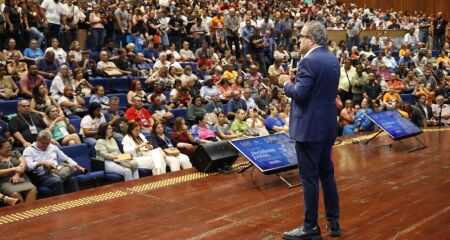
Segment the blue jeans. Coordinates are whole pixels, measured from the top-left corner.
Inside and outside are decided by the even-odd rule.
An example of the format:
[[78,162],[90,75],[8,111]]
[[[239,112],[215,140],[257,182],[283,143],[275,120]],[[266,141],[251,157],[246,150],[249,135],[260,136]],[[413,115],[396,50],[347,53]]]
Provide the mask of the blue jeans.
[[75,192],[79,191],[79,187],[76,178],[72,177],[67,180],[64,183],[60,177],[51,175],[52,174],[46,173],[45,174],[38,176],[38,185],[46,187],[51,188],[54,195],[61,195],[65,193],[63,192]]
[[299,171],[303,186],[305,209],[304,223],[306,227],[313,227],[317,225],[319,196],[319,181],[321,182],[326,212],[326,217],[328,221],[338,221],[339,217],[339,199],[334,174],[334,167],[331,158],[332,147],[334,143],[334,139],[320,142],[299,142],[297,141],[295,146],[298,160]]
[[31,27],[29,32],[29,36],[30,40],[32,39],[36,39],[37,41],[37,47],[40,49],[45,37],[43,33],[39,31],[36,27]]
[[360,41],[359,36],[354,36],[356,37],[349,37],[348,40],[348,49],[349,53],[351,52],[351,48],[354,46],[355,46],[359,47]]
[[442,48],[443,50],[445,43],[445,34],[443,35],[437,36],[433,36],[433,50],[437,50],[441,51]]
[[88,145],[89,153],[91,157],[95,157],[96,155],[95,147],[96,143],[96,139],[92,137],[83,137],[83,142],[87,144]]
[[429,34],[419,34],[419,41],[425,44],[429,43],[428,42]]
[[123,33],[119,30],[115,29],[117,30],[114,30],[114,42],[116,47],[119,48],[125,47],[126,43],[126,36],[127,32]]
[[345,126],[344,126],[342,135],[345,136],[352,135],[354,133],[354,129],[357,127],[354,125],[347,125]]
[[131,169],[124,167],[117,163],[113,161],[105,161],[105,172],[108,173],[114,173],[123,176],[125,181],[127,181],[135,179],[139,179],[139,175],[138,170],[136,170],[132,171]]
[[104,43],[104,40],[106,36],[106,30],[103,28],[91,28],[91,45],[93,50],[98,52],[101,51],[102,48]]
[[281,38],[281,42],[280,45],[283,45],[287,51],[290,51],[291,40],[291,36],[290,35],[286,35]]

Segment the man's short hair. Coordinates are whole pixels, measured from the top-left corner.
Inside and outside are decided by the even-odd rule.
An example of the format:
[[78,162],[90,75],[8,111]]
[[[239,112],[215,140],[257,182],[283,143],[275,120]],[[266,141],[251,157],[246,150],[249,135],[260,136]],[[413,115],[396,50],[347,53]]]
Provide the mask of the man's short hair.
[[38,135],[36,139],[37,141],[46,140],[51,140],[52,138],[52,137],[51,133],[47,130],[41,130]]

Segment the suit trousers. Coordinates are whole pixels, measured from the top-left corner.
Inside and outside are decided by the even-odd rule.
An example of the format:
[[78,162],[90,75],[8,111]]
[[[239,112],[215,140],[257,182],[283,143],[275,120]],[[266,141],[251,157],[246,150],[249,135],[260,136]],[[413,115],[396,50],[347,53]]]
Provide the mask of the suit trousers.
[[305,211],[304,223],[306,227],[313,227],[317,225],[319,196],[319,181],[321,181],[326,212],[326,217],[328,221],[337,221],[339,218],[339,201],[336,183],[334,175],[334,169],[331,157],[332,148],[335,139],[319,142],[299,142],[297,141],[295,146],[298,160],[299,171],[302,183],[303,183]]

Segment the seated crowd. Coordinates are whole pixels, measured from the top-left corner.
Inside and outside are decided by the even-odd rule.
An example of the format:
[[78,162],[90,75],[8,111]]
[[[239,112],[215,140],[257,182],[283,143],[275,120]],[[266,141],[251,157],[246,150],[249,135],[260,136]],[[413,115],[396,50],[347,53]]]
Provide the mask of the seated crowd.
[[[349,39],[338,44],[331,41],[328,48],[342,64],[336,106],[339,111],[337,119],[341,134],[345,135],[374,130],[374,125],[365,114],[376,111],[395,110],[421,127],[450,125],[449,87],[450,71],[450,48],[448,42],[439,38],[439,29],[445,21],[439,13],[434,20],[422,15],[412,17],[407,13],[366,9],[334,3],[292,6],[288,0],[273,8],[267,3],[218,2],[210,5],[180,1],[169,6],[146,3],[102,0],[97,4],[88,5],[86,1],[79,2],[44,0],[40,6],[32,0],[22,3],[10,0],[4,7],[6,35],[6,47],[0,55],[0,106],[7,101],[17,101],[17,113],[0,119],[0,175],[4,181],[0,185],[0,203],[11,205],[36,200],[37,190],[26,174],[36,174],[34,184],[51,188],[54,195],[80,190],[75,177],[62,178],[53,174],[55,168],[64,163],[75,171],[86,173],[85,169],[60,150],[59,146],[87,144],[90,157],[104,162],[104,172],[121,175],[125,181],[139,178],[139,169],[147,169],[156,175],[192,168],[191,160],[200,144],[279,133],[289,133],[290,99],[285,96],[282,87],[278,86],[278,79],[282,74],[294,76],[301,57],[298,35],[305,21],[319,20],[330,30],[348,30]],[[408,29],[398,58],[392,55],[397,51],[386,35],[374,37],[360,43],[359,32],[364,29]],[[433,47],[428,42],[429,28],[433,28]],[[436,59],[430,49],[440,51]],[[128,82],[127,89],[120,89],[124,82]],[[177,111],[184,113],[185,117],[176,115]],[[25,40],[29,40],[29,46],[25,49]],[[406,102],[405,95],[414,100]]]

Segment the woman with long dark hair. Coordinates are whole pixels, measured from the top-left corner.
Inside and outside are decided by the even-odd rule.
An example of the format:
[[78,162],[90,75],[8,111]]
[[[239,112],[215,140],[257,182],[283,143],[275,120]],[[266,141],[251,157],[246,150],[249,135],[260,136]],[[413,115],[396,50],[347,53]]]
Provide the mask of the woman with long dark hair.
[[128,127],[127,134],[122,141],[123,149],[125,153],[131,153],[132,157],[138,164],[140,168],[146,168],[152,170],[152,175],[158,175],[166,173],[166,165],[163,154],[162,150],[159,148],[154,149],[151,143],[150,144],[141,132],[141,128],[138,122],[131,122]]
[[97,142],[95,147],[96,151],[96,158],[105,162],[105,173],[114,173],[123,176],[125,181],[139,178],[138,167],[137,162],[133,160],[117,161],[118,157],[121,153],[117,144],[114,138],[112,137],[113,133],[113,129],[111,125],[107,123],[103,123],[98,127],[97,136]]
[[46,86],[42,84],[35,86],[32,90],[32,94],[33,96],[31,100],[30,107],[33,112],[38,113],[41,117],[45,117],[46,115],[46,111],[47,107],[51,106],[55,106],[59,109],[61,114],[63,115],[62,109],[61,109],[59,105],[52,97],[48,95],[48,91]]
[[[188,156],[180,152],[179,148],[180,149],[184,148],[187,144],[181,142],[177,142],[172,139],[171,136],[165,134],[166,127],[164,123],[157,121],[152,127],[152,143],[154,148],[159,148],[163,149],[164,153],[163,155],[166,163],[169,165],[171,172],[180,170],[180,167],[184,169],[192,168],[192,165],[190,161]],[[167,149],[171,150],[175,150],[173,156],[166,152]],[[178,153],[175,152],[178,150]]]
[[7,34],[10,37],[16,40],[18,44],[18,48],[22,50],[23,48],[24,50],[24,46],[23,39],[24,41],[24,36],[21,11],[19,9],[17,0],[6,0],[5,3],[5,7],[3,11],[4,16],[6,24]]
[[88,109],[88,114],[82,118],[80,125],[80,133],[83,137],[83,142],[87,144],[90,148],[91,157],[95,155],[95,151],[96,139],[98,128],[99,127],[101,123],[105,123],[106,121],[102,112],[101,106],[100,103],[95,102],[91,103]]
[[192,156],[195,152],[197,148],[197,144],[189,130],[183,117],[177,117],[173,126],[172,131],[172,139],[177,142],[182,143],[184,143],[184,147],[180,148],[180,151],[185,154],[189,156]]

